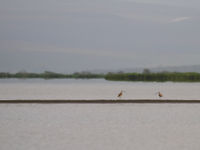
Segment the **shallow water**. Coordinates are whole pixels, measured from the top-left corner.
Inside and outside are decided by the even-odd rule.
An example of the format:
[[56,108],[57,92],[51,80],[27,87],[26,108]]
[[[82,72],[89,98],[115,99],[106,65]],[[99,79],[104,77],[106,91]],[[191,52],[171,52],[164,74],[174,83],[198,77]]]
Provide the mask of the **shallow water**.
[[123,150],[121,149],[131,150],[135,149],[140,150],[173,150],[199,150],[200,146],[199,138],[200,140],[200,105],[196,104],[124,104],[52,104],[48,105],[28,104],[0,104],[0,150],[33,150],[37,149],[46,150],[67,150],[65,149],[75,150],[79,149],[84,150]]
[[[0,104],[0,150],[36,150],[67,150],[65,149],[75,150],[79,149],[84,150],[123,150],[121,149],[130,150],[136,149],[139,150],[173,150],[199,150],[200,146],[199,140],[200,138],[200,104]],[[162,83],[150,82],[146,83],[142,82],[113,82],[102,80],[73,80],[69,79],[61,80],[48,80],[36,79],[32,80],[4,79],[0,81],[0,99],[115,99],[118,93],[122,89],[126,91],[123,96],[124,99],[151,98],[157,99],[156,92],[161,91],[166,99],[200,99],[200,83],[176,83],[168,82]]]
[[122,90],[127,91],[124,93],[122,98],[127,99],[155,99],[159,97],[155,93],[159,91],[163,93],[165,99],[200,99],[200,83],[181,83],[165,82],[161,83],[157,82],[116,82],[108,81],[101,79],[95,79],[85,80],[77,79],[79,80],[73,79],[56,79],[52,80],[34,79],[18,80],[20,79],[0,79],[0,99],[113,99],[117,98],[117,94]]

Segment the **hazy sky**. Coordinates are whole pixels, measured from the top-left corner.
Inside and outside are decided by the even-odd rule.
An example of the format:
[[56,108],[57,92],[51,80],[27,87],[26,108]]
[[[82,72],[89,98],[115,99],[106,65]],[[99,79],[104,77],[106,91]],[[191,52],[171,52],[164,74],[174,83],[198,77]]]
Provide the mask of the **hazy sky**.
[[0,0],[0,72],[4,71],[15,72],[22,70],[33,72],[41,72],[45,70],[68,73],[85,70],[104,69],[117,69],[141,67],[168,66],[191,65],[200,64],[200,0],[102,0]]

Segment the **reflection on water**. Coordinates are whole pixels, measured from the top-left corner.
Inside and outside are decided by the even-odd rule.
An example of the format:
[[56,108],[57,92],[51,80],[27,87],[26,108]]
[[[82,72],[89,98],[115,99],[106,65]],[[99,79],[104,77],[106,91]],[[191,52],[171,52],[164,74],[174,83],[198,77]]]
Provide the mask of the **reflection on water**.
[[16,79],[0,79],[0,99],[113,99],[117,98],[117,94],[122,90],[126,91],[122,98],[127,99],[153,99],[158,98],[155,92],[161,91],[164,95],[163,99],[200,99],[200,83],[180,83],[166,82],[162,83],[154,82],[117,82],[107,81],[102,79],[80,80],[82,79],[75,80],[77,79],[57,79],[53,80],[33,79],[22,80]]
[[33,150],[37,149],[46,150],[103,150],[132,150],[134,149],[141,150],[199,150],[200,146],[199,138],[200,140],[200,104],[194,104],[122,104],[63,104],[48,105],[27,104],[0,104],[0,144],[1,150]]

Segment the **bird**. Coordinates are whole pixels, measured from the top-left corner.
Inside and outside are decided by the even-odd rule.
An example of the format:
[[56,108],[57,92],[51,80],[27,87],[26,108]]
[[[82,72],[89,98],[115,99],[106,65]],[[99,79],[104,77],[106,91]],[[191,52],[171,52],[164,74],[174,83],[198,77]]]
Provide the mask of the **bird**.
[[120,97],[118,98],[122,97],[123,93],[124,92],[126,91],[121,90],[117,97]]
[[159,97],[163,97],[163,94],[161,92],[157,92],[157,93]]

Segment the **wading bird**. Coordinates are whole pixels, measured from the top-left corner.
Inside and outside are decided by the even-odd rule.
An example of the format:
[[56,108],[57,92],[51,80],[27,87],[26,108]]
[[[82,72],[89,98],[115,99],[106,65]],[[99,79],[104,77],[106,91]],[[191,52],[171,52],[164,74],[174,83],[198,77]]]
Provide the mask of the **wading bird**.
[[157,93],[160,98],[164,96],[163,95],[161,92],[157,92],[156,95]]
[[117,97],[121,98],[123,94],[123,92],[126,92],[122,90],[121,91],[120,93],[119,93]]

